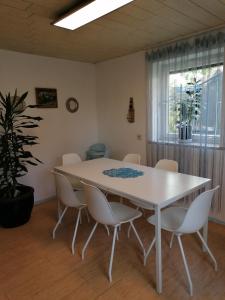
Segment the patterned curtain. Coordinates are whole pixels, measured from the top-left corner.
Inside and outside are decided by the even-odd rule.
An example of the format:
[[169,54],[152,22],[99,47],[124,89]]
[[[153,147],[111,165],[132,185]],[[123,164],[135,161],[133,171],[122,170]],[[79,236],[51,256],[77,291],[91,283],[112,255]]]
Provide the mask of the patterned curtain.
[[148,129],[148,164],[153,167],[159,159],[165,158],[177,160],[179,164],[179,171],[183,173],[210,178],[212,179],[211,186],[220,185],[220,189],[215,198],[212,209],[212,214],[225,222],[225,124],[225,101],[224,88],[225,84],[224,73],[224,55],[225,33],[221,31],[200,36],[165,47],[153,50],[146,55],[149,73]]

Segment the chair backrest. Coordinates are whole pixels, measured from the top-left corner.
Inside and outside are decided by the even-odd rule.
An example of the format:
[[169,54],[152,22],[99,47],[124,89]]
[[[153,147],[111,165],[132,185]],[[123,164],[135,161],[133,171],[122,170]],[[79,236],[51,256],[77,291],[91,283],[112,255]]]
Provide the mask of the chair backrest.
[[177,230],[177,232],[184,233],[193,233],[199,230],[204,226],[207,221],[210,209],[213,196],[215,192],[219,187],[218,185],[217,187],[208,191],[206,191],[201,194],[193,201],[188,209],[182,224],[181,225]]
[[62,157],[62,162],[63,166],[70,165],[78,163],[82,161],[80,157],[77,153],[67,153],[69,154],[64,154]]
[[65,206],[72,207],[79,207],[81,204],[74,191],[70,182],[67,178],[66,176],[57,172],[53,171],[53,173],[55,177],[56,187],[56,191],[58,200],[62,202]]
[[141,158],[140,154],[127,154],[123,159],[124,162],[134,163],[135,164],[139,164],[139,166],[141,162]]
[[155,168],[169,171],[174,172],[178,172],[178,165],[177,161],[165,159],[162,159],[160,160],[156,163]]
[[105,152],[106,148],[105,144],[101,143],[97,143],[92,145],[89,147],[89,150],[99,152]]
[[95,221],[102,224],[111,225],[115,225],[119,223],[117,219],[114,215],[109,203],[105,195],[96,187],[88,184],[84,182],[82,182],[84,189],[85,195],[85,199],[86,199],[89,212]]

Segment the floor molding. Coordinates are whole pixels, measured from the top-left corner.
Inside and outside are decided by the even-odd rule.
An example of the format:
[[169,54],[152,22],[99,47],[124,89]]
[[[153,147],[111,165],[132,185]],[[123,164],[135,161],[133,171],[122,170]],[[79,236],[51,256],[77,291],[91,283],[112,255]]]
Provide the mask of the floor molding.
[[224,225],[225,227],[225,222],[218,219],[214,217],[209,217],[209,221],[211,221],[221,225]]
[[55,199],[56,197],[56,195],[53,196],[39,200],[35,201],[34,204],[35,206],[38,205],[51,201]]

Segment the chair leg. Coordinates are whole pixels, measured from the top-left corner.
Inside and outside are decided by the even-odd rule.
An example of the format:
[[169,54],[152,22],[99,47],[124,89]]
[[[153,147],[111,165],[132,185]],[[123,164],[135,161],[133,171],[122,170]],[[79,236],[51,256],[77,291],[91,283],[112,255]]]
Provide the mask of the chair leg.
[[105,225],[104,226],[107,232],[108,236],[110,236],[110,232],[108,227],[109,226]]
[[87,247],[95,231],[97,227],[98,223],[96,222],[87,240],[82,250],[82,261],[84,259],[84,255]]
[[182,256],[183,261],[185,268],[186,274],[188,279],[189,287],[189,291],[191,296],[193,296],[193,287],[190,274],[188,266],[185,255],[183,248],[182,242],[180,236],[181,235],[177,235],[177,237],[180,249]]
[[145,215],[145,209],[141,207],[140,208],[143,214],[144,217]]
[[82,223],[82,214],[80,214],[80,226]]
[[59,220],[61,215],[62,215],[63,210],[62,206],[62,202],[61,204],[60,200],[57,200],[57,219]]
[[173,232],[172,234],[169,246],[171,250],[173,244],[174,236],[175,234]]
[[[127,235],[128,233],[128,238],[130,238],[131,225],[129,225],[128,231]],[[139,207],[136,207],[136,210],[139,210]]]
[[88,223],[90,222],[90,219],[89,214],[87,208],[85,208],[85,211]]
[[150,244],[147,251],[145,256],[144,259],[144,266],[146,266],[147,260],[148,257],[151,251],[151,250],[153,247],[156,241],[156,240],[155,236],[154,238]]
[[129,225],[128,232],[127,233],[129,239],[130,237],[131,225]]
[[131,220],[130,224],[134,232],[141,247],[142,248],[144,257],[145,257],[145,249],[141,240],[138,234],[134,225],[132,221]]
[[79,220],[80,222],[82,208],[79,208],[76,222],[73,236],[72,243],[72,248],[71,246],[72,250],[72,254],[74,255],[75,251],[75,241],[76,237],[79,224]]
[[115,242],[117,234],[117,226],[114,227],[114,232],[113,237],[112,246],[110,258],[109,269],[108,271],[109,281],[112,282],[112,268],[114,253],[115,246]]
[[55,234],[58,227],[60,225],[63,218],[68,208],[69,207],[65,207],[63,211],[58,220],[58,221],[55,226],[53,230],[52,237],[53,235],[53,239],[55,239]]
[[214,268],[216,272],[218,270],[218,266],[216,260],[214,256],[210,250],[207,244],[201,235],[199,231],[197,231],[197,233],[204,247],[208,253],[214,263]]

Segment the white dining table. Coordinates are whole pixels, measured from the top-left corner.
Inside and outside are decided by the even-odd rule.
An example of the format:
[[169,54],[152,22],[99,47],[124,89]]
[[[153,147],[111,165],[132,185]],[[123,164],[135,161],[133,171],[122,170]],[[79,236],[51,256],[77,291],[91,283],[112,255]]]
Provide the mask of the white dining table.
[[[54,167],[55,171],[70,175],[90,183],[107,192],[132,200],[142,201],[146,204],[153,205],[156,218],[155,232],[156,242],[156,289],[158,293],[162,293],[162,259],[161,236],[161,210],[167,206],[201,188],[204,188],[210,181],[210,179],[189,175],[167,171],[149,167],[106,158],[101,158],[82,162],[72,165]],[[142,171],[144,174],[135,178],[126,178],[110,177],[103,174],[104,170],[114,169],[126,167]],[[207,224],[204,225],[203,236],[206,241],[207,239]]]

